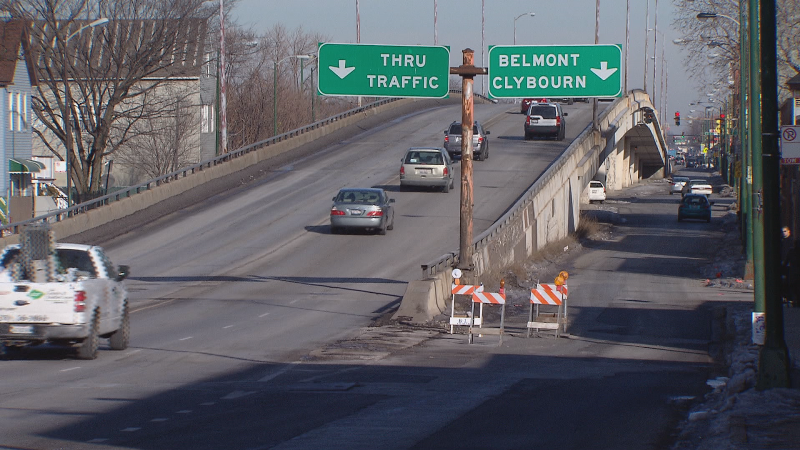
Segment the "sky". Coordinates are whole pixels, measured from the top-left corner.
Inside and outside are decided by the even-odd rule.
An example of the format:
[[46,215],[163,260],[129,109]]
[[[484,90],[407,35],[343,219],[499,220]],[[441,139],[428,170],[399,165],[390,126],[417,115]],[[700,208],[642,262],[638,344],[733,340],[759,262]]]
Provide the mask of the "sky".
[[[397,1],[375,0],[238,0],[230,19],[257,32],[266,31],[278,23],[292,30],[301,27],[306,33],[320,33],[334,43],[357,43],[356,4],[360,18],[360,42],[364,44],[432,45],[436,36],[439,45],[449,46],[451,67],[461,65],[462,49],[470,48],[475,51],[475,64],[486,66],[488,45],[513,45],[515,24],[517,45],[595,44],[595,0],[545,0],[540,2],[517,0],[405,0]],[[673,115],[680,110],[682,118],[689,116],[690,103],[703,100],[703,95],[684,70],[682,49],[672,41],[680,36],[672,26],[675,7],[671,0],[600,0],[599,44],[621,44],[628,59],[628,90],[644,86],[645,34],[649,37],[648,52],[650,62],[647,75],[647,91],[653,98],[653,36],[658,38],[655,104],[659,111],[666,104],[666,117],[661,122],[678,135],[682,127],[674,127]],[[474,92],[485,93],[489,81],[480,76],[475,78]],[[630,5],[630,45],[626,48],[626,10],[628,1]],[[667,86],[662,96],[662,65],[666,68],[665,75]],[[434,25],[434,3],[437,18]]]

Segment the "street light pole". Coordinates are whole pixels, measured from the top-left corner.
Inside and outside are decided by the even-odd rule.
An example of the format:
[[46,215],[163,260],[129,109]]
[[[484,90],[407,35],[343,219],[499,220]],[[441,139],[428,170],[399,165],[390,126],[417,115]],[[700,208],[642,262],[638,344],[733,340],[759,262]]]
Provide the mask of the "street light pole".
[[[741,171],[740,208],[742,215],[742,226],[746,260],[744,274],[745,279],[755,279],[754,248],[754,183],[753,175],[755,167],[754,152],[755,145],[754,140],[757,130],[753,127],[760,116],[760,95],[756,94],[760,84],[759,70],[756,63],[760,58],[757,47],[754,47],[753,41],[757,42],[758,26],[757,5],[753,5],[753,0],[739,0],[739,20],[726,15],[710,12],[699,12],[696,17],[702,20],[720,17],[731,21],[739,27],[740,39],[740,105],[739,124],[742,158]],[[756,295],[755,314],[763,310]],[[758,122],[758,133],[760,133],[760,122]],[[757,110],[752,109],[753,105],[757,106]]]
[[225,40],[224,17],[224,11],[223,0],[219,0],[220,13],[220,43],[219,68],[220,98],[219,112],[220,124],[220,144],[222,153],[228,153],[227,142],[227,108],[226,85],[227,83],[225,67]]
[[529,13],[524,13],[519,15],[514,18],[513,25],[513,45],[516,45],[516,21],[520,18],[527,15],[528,16],[534,17],[536,13],[532,12],[527,12]]
[[[72,137],[71,120],[70,116],[71,112],[71,91],[69,87],[67,65],[68,58],[67,45],[70,39],[77,35],[85,29],[104,25],[109,22],[109,18],[101,18],[80,27],[74,32],[70,34],[63,40],[62,59],[62,81],[64,85],[65,105],[63,116],[65,139],[65,157],[66,173],[67,205],[68,209],[72,204],[71,167]],[[51,48],[55,48],[55,44],[58,37],[57,32],[51,43]]]
[[283,62],[292,58],[297,58],[303,60],[311,58],[309,55],[290,55],[278,61],[274,62],[273,87],[273,136],[276,136],[278,133],[278,124],[277,117],[278,119],[277,96],[277,72],[279,64]]
[[776,0],[760,0],[760,15],[750,15],[760,19],[759,43],[761,60],[761,103],[763,111],[761,139],[763,215],[760,219],[762,228],[763,266],[763,282],[765,317],[765,340],[759,355],[759,366],[756,388],[760,390],[791,387],[789,370],[791,366],[784,336],[780,256],[780,158],[779,143],[780,129],[778,119],[777,36]]

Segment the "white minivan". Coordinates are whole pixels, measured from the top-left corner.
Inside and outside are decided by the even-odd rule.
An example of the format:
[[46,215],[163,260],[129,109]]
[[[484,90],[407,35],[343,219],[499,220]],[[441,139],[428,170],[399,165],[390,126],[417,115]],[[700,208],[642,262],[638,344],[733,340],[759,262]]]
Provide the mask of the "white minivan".
[[603,203],[606,199],[606,191],[604,186],[602,182],[594,180],[592,180],[587,188],[588,194],[589,203],[593,203],[596,201]]

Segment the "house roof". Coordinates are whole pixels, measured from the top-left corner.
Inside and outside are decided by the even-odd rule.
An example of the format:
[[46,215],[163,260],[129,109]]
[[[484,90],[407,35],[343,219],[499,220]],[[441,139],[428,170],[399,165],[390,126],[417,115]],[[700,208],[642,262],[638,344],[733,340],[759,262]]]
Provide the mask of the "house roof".
[[25,64],[26,64],[31,85],[37,85],[37,80],[36,75],[33,69],[33,60],[27,38],[30,23],[22,20],[11,20],[9,21],[0,21],[0,87],[4,87],[14,83],[13,81],[17,65],[20,61],[19,55],[21,46],[24,51],[22,52]]
[[788,85],[791,90],[800,90],[800,72],[793,77],[788,80],[786,84]]

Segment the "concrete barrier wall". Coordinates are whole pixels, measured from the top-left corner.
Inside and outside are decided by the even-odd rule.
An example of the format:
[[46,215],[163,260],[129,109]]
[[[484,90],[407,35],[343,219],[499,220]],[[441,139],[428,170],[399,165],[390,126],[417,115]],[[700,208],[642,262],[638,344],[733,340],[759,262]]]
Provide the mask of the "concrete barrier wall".
[[[529,189],[512,208],[491,227],[476,238],[473,248],[472,270],[465,271],[461,284],[478,284],[481,276],[491,269],[500,269],[524,261],[537,250],[552,242],[558,241],[577,229],[580,221],[580,197],[585,188],[605,162],[601,160],[601,150],[608,145],[616,147],[618,141],[624,145],[626,131],[638,125],[634,112],[644,106],[651,107],[649,97],[641,92],[635,91],[627,96],[619,99],[598,118],[599,131],[593,131],[590,124],[578,137]],[[442,298],[447,299],[451,298],[450,287],[452,283],[451,269],[458,266],[458,252],[454,251],[423,266],[423,279],[413,283],[414,289],[407,291],[395,316],[412,322],[423,323],[432,319],[434,315],[447,312],[446,307],[440,308]],[[625,156],[612,152],[606,155],[613,159],[609,164],[615,166]]]

